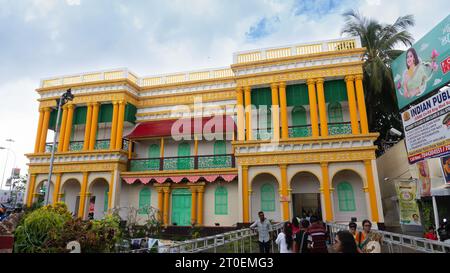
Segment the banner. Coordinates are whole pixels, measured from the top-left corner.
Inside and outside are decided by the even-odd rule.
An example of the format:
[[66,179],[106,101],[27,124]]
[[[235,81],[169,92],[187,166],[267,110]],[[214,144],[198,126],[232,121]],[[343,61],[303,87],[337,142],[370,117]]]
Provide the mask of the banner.
[[422,160],[424,161],[421,161],[416,164],[418,172],[419,179],[421,186],[421,197],[426,197],[431,196],[431,181],[429,168],[428,161],[426,160]]
[[450,154],[449,156],[445,156],[440,158],[441,168],[443,172],[443,177],[445,181],[446,184],[450,184]]
[[395,184],[397,195],[399,201],[400,215],[400,224],[405,225],[421,225],[420,215],[416,199],[417,186],[416,181],[396,181]]
[[450,49],[450,15],[449,15],[421,39],[405,52],[392,62],[392,72],[395,85],[399,108],[399,110],[411,103],[430,92],[439,88],[447,84],[450,80]]
[[402,113],[402,119],[405,132],[405,141],[408,154],[409,163],[412,164],[430,157],[437,157],[446,154],[450,152],[450,87],[442,91]]

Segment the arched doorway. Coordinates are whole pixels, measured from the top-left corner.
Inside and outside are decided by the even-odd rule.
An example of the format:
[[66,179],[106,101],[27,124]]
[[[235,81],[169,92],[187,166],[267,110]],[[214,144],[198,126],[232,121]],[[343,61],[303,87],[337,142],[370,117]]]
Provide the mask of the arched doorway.
[[62,195],[60,201],[65,203],[69,211],[76,216],[78,215],[78,211],[80,199],[79,196],[81,189],[81,185],[79,181],[75,179],[69,179],[62,184],[60,192],[62,193]]
[[97,178],[90,184],[89,191],[91,194],[87,202],[87,215],[89,219],[101,219],[107,214],[108,210],[108,206],[109,186],[108,181],[103,178]]
[[[46,188],[48,187],[47,182],[49,180],[44,180],[40,182],[39,182],[36,187],[34,192],[38,194],[34,202],[36,202],[40,204],[45,205],[45,198]],[[53,199],[54,187],[53,182],[52,180],[50,184],[49,199],[49,204],[53,204]]]
[[277,179],[273,175],[266,173],[257,175],[252,181],[251,186],[252,191],[251,200],[251,214],[250,219],[255,222],[258,218],[258,212],[263,211],[267,219],[270,219],[278,222],[282,220],[282,215],[280,206],[279,193],[279,187]]
[[349,222],[355,216],[359,222],[365,219],[368,219],[366,200],[365,194],[363,190],[363,180],[356,172],[349,170],[342,170],[335,174],[332,180],[332,186],[334,189],[333,195],[334,211],[334,220],[337,222]]
[[322,206],[320,192],[320,182],[318,178],[313,174],[308,172],[300,172],[295,175],[291,181],[292,197],[292,209],[293,215],[298,217],[303,218],[309,217],[314,215],[322,219]]

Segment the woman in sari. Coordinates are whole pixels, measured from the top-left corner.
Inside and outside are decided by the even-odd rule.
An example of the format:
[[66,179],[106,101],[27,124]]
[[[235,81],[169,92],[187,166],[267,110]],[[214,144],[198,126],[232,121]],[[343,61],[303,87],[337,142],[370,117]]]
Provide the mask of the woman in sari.
[[363,253],[380,253],[381,251],[381,236],[379,233],[373,232],[371,230],[372,223],[368,220],[364,220],[362,223],[363,227],[363,231],[357,233],[355,240],[358,248],[358,252]]
[[414,48],[410,48],[407,52],[406,57],[406,62],[407,70],[405,71],[403,76],[404,82],[403,81],[404,95],[406,97],[413,97],[421,95],[425,91],[427,82],[432,77],[433,69],[429,64],[421,63],[417,54]]

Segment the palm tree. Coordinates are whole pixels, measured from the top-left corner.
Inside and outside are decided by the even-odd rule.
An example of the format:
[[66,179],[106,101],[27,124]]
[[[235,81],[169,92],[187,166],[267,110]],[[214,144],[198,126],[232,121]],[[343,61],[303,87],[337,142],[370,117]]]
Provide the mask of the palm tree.
[[402,126],[396,99],[394,83],[391,70],[391,62],[404,52],[395,48],[397,45],[402,44],[410,48],[414,40],[408,28],[414,26],[415,22],[413,15],[400,16],[393,24],[383,24],[374,19],[365,17],[355,10],[351,10],[344,13],[345,23],[341,33],[345,35],[356,36],[360,37],[362,45],[366,50],[363,56],[364,81],[366,104],[370,106],[367,109],[370,131],[380,132],[380,137],[384,138],[387,131],[393,126],[398,128],[402,128]]

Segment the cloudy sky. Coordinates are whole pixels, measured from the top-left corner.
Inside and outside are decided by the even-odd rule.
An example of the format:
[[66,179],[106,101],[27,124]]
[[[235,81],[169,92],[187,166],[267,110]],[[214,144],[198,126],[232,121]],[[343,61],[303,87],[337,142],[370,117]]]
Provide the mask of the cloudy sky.
[[[126,67],[141,76],[225,66],[232,64],[232,53],[236,51],[304,42],[339,38],[343,22],[342,13],[351,8],[359,9],[363,14],[391,24],[399,15],[414,14],[417,24],[411,31],[417,40],[448,15],[450,8],[447,1],[443,0],[267,0],[174,0],[167,1],[115,0],[0,0],[0,94],[1,98],[0,119],[0,146],[6,147],[10,144],[4,140],[10,138],[15,140],[12,146],[13,153],[9,153],[6,178],[13,164],[15,152],[17,165],[25,174],[27,158],[23,155],[33,151],[38,115],[37,93],[33,90],[39,87],[40,79],[54,76],[114,68]],[[3,176],[7,152],[0,149],[0,170]]]

